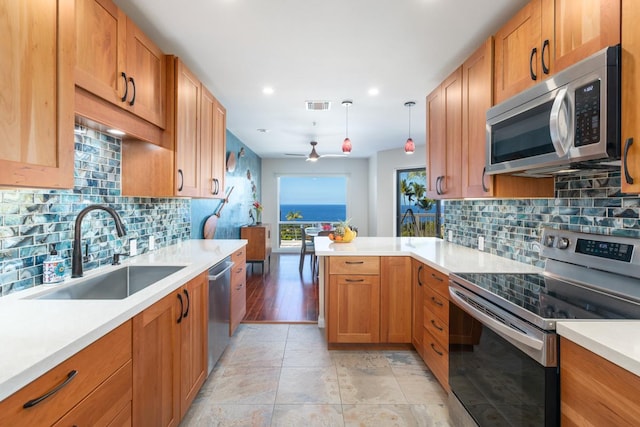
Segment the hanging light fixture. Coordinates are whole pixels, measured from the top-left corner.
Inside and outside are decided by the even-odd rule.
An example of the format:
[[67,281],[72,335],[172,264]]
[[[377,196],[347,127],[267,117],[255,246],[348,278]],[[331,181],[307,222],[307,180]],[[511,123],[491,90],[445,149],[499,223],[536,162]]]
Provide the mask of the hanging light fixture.
[[349,107],[354,103],[350,100],[346,100],[342,102],[342,104],[345,108],[346,112],[346,129],[345,138],[342,144],[342,152],[346,154],[350,153],[352,149],[352,145],[350,140],[348,137],[348,113]]
[[409,136],[404,146],[405,153],[409,155],[413,154],[415,150],[415,145],[411,137],[411,107],[415,106],[415,101],[409,101],[404,103],[404,106],[409,108]]

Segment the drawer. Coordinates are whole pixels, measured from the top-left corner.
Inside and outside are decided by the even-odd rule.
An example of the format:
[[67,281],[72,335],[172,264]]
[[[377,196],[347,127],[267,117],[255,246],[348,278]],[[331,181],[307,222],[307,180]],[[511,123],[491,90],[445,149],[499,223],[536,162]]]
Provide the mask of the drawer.
[[238,276],[239,280],[233,281],[230,292],[230,314],[229,335],[232,336],[238,326],[244,318],[246,314],[246,277]]
[[234,252],[231,256],[231,260],[236,266],[241,264],[245,264],[246,262],[246,245]]
[[53,426],[58,427],[85,426],[107,426],[114,420],[121,416],[120,412],[128,407],[131,408],[132,392],[132,362],[129,361],[115,373],[104,382],[84,400]]
[[[131,321],[128,321],[38,378],[0,403],[0,425],[52,425],[132,358],[132,332]],[[57,388],[58,386],[59,390],[37,404],[29,408],[22,407],[25,403],[43,396]],[[74,371],[76,376],[71,376]],[[66,385],[62,386],[67,381]]]
[[232,267],[231,272],[230,282],[232,288],[238,285],[242,284],[246,282],[246,263],[236,264]]
[[435,316],[433,312],[429,310],[424,310],[423,316],[424,320],[423,327],[428,330],[431,334],[439,343],[439,344],[445,348],[448,348],[449,340],[449,329],[448,325],[439,318]]
[[433,337],[429,331],[425,328],[423,331],[423,351],[425,363],[436,378],[447,392],[449,391],[448,380],[449,368],[448,351]]
[[425,266],[424,270],[421,277],[426,286],[433,289],[444,297],[448,298],[448,294],[449,280],[448,275],[442,273],[430,267]]
[[424,310],[432,312],[443,323],[448,325],[449,321],[449,300],[434,290],[428,287],[424,287],[423,291],[424,295]]
[[380,258],[372,256],[373,257],[329,257],[329,274],[342,274],[377,275],[380,271]]

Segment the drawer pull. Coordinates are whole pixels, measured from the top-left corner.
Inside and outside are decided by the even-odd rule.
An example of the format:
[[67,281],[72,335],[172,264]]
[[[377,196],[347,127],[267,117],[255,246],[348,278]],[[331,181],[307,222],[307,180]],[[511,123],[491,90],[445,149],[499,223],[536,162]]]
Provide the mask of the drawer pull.
[[431,298],[432,302],[441,307],[443,306],[443,303],[437,299],[433,296]]
[[353,265],[360,264],[364,264],[364,261],[345,261],[345,264]]
[[73,370],[68,373],[66,380],[51,390],[40,397],[30,400],[23,405],[25,409],[33,407],[50,397],[56,393],[72,381],[79,371]]
[[436,324],[434,320],[432,318],[431,320],[431,324],[438,330],[442,332],[444,329]]
[[241,267],[237,269],[236,272],[238,274],[242,272],[243,268]]
[[242,284],[238,285],[235,289],[238,291],[241,290],[244,284]]
[[433,273],[431,273],[432,278],[438,281],[443,282],[444,280],[444,279],[440,277]]
[[421,265],[418,267],[417,274],[417,278],[418,284],[419,286],[423,286],[423,284],[421,280],[421,273],[423,269],[423,265]]
[[353,283],[358,282],[362,282],[365,280],[363,279],[350,279],[348,278],[344,280],[347,282],[351,282]]
[[439,356],[443,356],[443,353],[437,350],[433,343],[430,344],[430,345],[434,352],[436,352]]

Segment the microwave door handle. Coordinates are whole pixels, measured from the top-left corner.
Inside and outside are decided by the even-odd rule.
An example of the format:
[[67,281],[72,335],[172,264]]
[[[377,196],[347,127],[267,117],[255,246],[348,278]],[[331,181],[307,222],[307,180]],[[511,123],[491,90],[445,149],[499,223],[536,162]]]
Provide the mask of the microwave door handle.
[[453,302],[459,307],[468,313],[477,320],[486,325],[495,331],[500,333],[526,346],[539,351],[545,346],[543,341],[532,337],[524,333],[519,332],[487,315],[473,307],[457,295],[453,288],[449,287],[449,293]]
[[553,103],[550,115],[549,127],[551,140],[555,150],[559,157],[563,157],[567,154],[570,143],[569,137],[570,119],[569,105],[566,101],[567,95],[567,88],[565,87],[558,92]]

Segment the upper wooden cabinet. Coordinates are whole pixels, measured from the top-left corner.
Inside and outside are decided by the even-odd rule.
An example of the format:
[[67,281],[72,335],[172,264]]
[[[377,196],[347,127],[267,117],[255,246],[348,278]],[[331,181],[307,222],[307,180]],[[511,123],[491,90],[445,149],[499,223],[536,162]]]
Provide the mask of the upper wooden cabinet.
[[74,146],[73,124],[74,120],[73,68],[75,52],[73,28],[75,10],[73,0],[39,0],[35,1],[11,1],[1,3],[0,24],[3,30],[0,54],[3,59],[3,79],[0,79],[0,140],[0,186],[40,187],[45,188],[73,188]]
[[75,77],[76,85],[99,97],[144,119],[161,128],[165,128],[166,120],[166,77],[165,54],[110,0],[76,0],[77,15],[76,20],[76,58]]
[[587,57],[605,47],[620,43],[620,0],[532,0],[506,23],[495,35],[495,69],[494,102],[498,103],[545,79],[549,76]]
[[622,101],[621,105],[622,125],[622,131],[621,135],[624,152],[621,181],[622,192],[632,194],[640,193],[640,107],[637,102],[640,91],[640,71],[636,65],[640,59],[640,30],[636,28],[640,19],[640,2],[633,0],[622,0],[622,57],[621,61],[622,69]]

